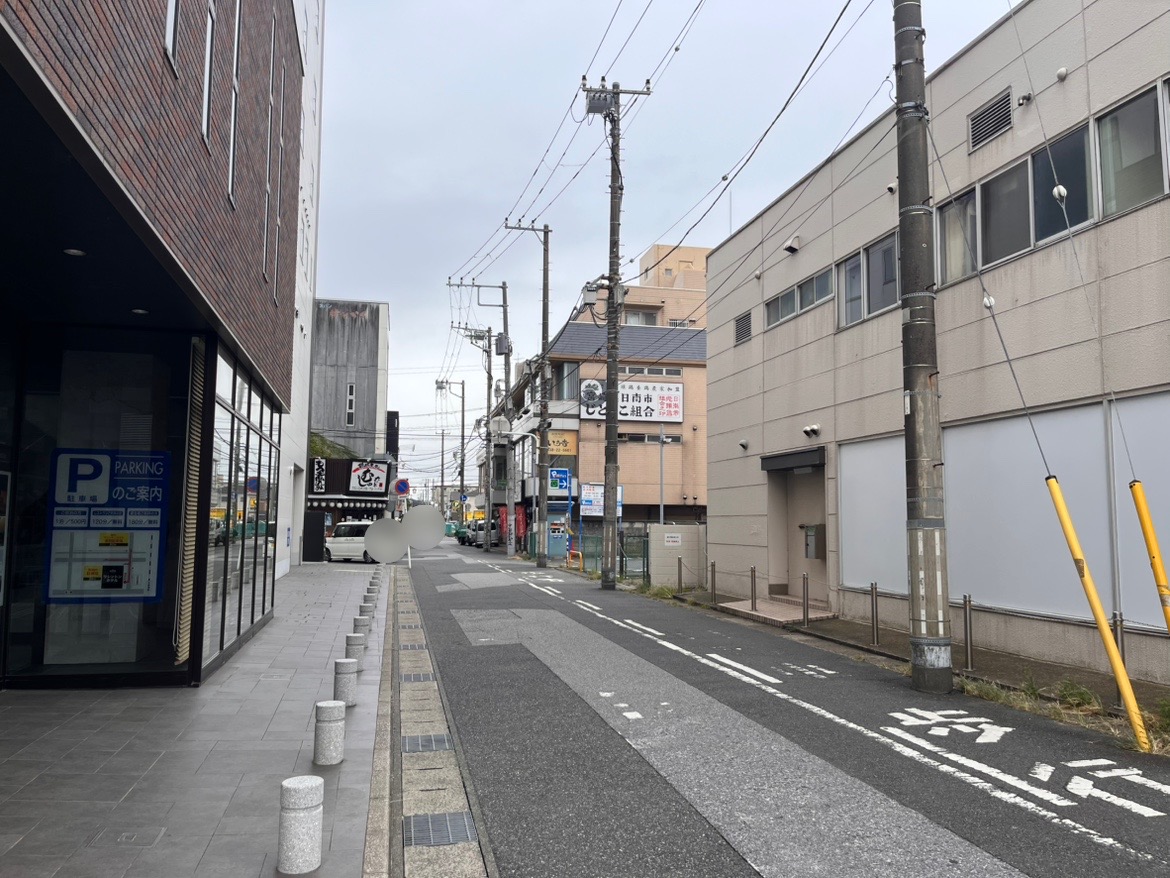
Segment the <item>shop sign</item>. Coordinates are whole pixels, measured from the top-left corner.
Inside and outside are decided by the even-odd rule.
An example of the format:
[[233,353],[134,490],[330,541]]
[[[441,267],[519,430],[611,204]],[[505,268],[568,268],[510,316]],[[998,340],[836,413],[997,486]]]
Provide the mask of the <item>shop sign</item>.
[[165,576],[165,552],[170,486],[170,453],[60,449],[54,451],[51,464],[48,515],[49,538],[46,559],[46,603],[124,602],[154,602],[162,599]]
[[[621,381],[618,385],[619,419],[626,421],[637,421],[683,423],[683,384],[641,381]],[[606,402],[603,382],[592,378],[581,381],[581,417],[585,419],[604,420],[606,412]]]
[[[580,489],[580,508],[582,516],[591,516],[600,517],[604,516],[604,484],[581,484]],[[617,498],[617,517],[622,518],[623,492],[623,486],[618,485]]]
[[318,494],[322,494],[326,492],[326,461],[322,458],[314,458],[312,462],[312,468],[313,472],[311,493]]
[[576,456],[578,452],[577,433],[573,431],[550,430],[548,434],[549,453],[553,456]]
[[352,461],[351,466],[351,471],[349,488],[350,492],[387,494],[388,464],[368,461]]

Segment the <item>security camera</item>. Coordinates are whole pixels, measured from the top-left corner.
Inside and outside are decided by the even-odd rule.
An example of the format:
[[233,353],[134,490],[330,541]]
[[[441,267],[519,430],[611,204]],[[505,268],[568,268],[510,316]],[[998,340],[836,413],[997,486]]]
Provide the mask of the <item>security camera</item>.
[[894,194],[897,190],[897,182],[895,181],[889,183],[886,188],[890,194]]
[[819,436],[820,432],[820,424],[812,424],[804,427],[801,431],[808,437],[812,437]]

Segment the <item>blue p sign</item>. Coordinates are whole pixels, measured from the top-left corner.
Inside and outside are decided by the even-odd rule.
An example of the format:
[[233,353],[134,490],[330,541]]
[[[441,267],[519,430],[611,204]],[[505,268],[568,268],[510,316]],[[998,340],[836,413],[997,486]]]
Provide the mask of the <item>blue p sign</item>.
[[109,455],[95,454],[72,454],[66,453],[60,455],[57,462],[55,493],[55,499],[58,504],[88,504],[108,502],[111,461]]

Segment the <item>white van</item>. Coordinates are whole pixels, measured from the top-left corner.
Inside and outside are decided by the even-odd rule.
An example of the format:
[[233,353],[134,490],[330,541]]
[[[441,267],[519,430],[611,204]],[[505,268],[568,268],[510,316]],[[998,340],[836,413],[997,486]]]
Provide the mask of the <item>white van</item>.
[[371,564],[375,561],[365,550],[365,538],[366,532],[372,521],[346,521],[336,525],[331,535],[326,537],[325,558],[327,562],[335,560],[361,560]]

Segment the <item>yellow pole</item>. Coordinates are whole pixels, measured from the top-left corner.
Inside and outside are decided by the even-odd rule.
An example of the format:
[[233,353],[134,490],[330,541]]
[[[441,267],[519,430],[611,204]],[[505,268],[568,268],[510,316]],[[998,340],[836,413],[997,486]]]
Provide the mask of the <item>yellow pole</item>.
[[1156,532],[1151,518],[1142,483],[1136,479],[1130,483],[1130,487],[1150,561],[1155,583],[1168,629],[1170,631],[1170,587],[1167,583],[1167,575],[1160,552]]
[[1090,571],[1086,562],[1057,478],[1050,474],[1046,480],[1063,532],[1108,656],[1111,667],[1139,748],[1143,752],[1150,752],[1151,747],[1129,678],[1102,606]]

